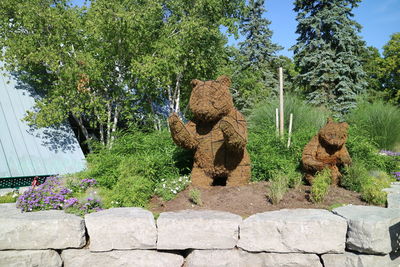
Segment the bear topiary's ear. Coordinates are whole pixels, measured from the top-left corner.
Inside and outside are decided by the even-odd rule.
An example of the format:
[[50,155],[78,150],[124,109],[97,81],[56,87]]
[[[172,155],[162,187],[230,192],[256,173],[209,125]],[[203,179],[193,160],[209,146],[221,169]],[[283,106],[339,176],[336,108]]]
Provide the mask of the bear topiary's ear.
[[196,87],[201,81],[196,79],[193,79],[191,82],[191,84],[192,88]]
[[328,117],[327,120],[327,125],[329,123],[333,123],[334,122],[332,118],[333,117]]
[[231,85],[231,81],[229,77],[225,75],[223,75],[219,77],[218,76],[217,80],[219,83],[225,86],[229,87]]

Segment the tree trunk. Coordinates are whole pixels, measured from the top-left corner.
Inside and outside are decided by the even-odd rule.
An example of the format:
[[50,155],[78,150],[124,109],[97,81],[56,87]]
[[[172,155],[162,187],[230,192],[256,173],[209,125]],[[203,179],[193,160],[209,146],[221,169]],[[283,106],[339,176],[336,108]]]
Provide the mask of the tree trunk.
[[[86,128],[83,123],[82,117],[77,117],[75,114],[71,113],[72,116],[79,126],[84,136],[86,141],[89,141],[90,139],[89,134]],[[89,152],[93,152],[92,151],[90,144],[88,142],[88,148]]]
[[110,150],[111,149],[115,138],[114,134],[117,128],[118,121],[119,117],[119,108],[117,104],[115,107],[114,113],[113,126],[112,124],[111,136],[109,146]]
[[110,101],[108,101],[107,104],[107,137],[106,135],[107,140],[106,144],[107,146],[110,142],[111,132],[111,121],[112,111],[112,107]]
[[100,140],[103,146],[105,145],[104,132],[104,128],[103,123],[100,122],[100,118],[98,117],[99,122],[99,126]]

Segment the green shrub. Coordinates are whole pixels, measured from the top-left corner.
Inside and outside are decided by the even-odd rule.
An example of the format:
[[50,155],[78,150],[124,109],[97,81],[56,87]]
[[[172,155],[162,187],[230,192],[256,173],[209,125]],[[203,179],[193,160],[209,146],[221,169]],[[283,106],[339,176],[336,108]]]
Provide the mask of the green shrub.
[[361,199],[371,204],[378,205],[383,205],[386,203],[387,197],[387,193],[383,191],[382,190],[382,189],[390,187],[390,180],[384,179],[380,179],[372,176],[368,176],[368,177],[364,182],[362,185],[361,192]]
[[395,158],[379,154],[379,150],[376,144],[367,135],[364,130],[355,125],[350,124],[348,140],[347,139],[346,145],[353,162],[357,162],[365,166],[368,166],[367,170],[383,170],[389,173],[393,171],[396,167],[396,162]]
[[134,175],[130,175],[128,176],[120,177],[117,183],[112,190],[103,191],[100,196],[104,197],[103,199],[104,203],[106,207],[146,207],[146,206],[154,191],[154,184],[151,180],[146,178],[146,177]]
[[328,169],[324,169],[316,175],[313,181],[311,189],[311,200],[314,202],[318,203],[323,201],[329,190],[329,189],[331,182],[331,171]]
[[352,191],[361,192],[361,189],[363,184],[368,177],[369,176],[368,171],[364,165],[362,163],[358,162],[354,162],[351,166],[345,167],[343,174],[340,181],[342,187]]
[[201,193],[200,190],[194,188],[189,191],[189,197],[190,201],[199,206],[202,206],[203,204],[201,197]]
[[87,157],[88,166],[88,170],[77,175],[80,177],[90,178],[93,177],[98,181],[99,185],[104,187],[111,188],[117,181],[119,176],[118,167],[120,163],[123,158],[122,156],[106,149],[104,149],[98,152],[89,154]]
[[293,113],[293,130],[290,148],[287,148],[287,135],[282,139],[276,136],[275,117],[275,108],[279,107],[277,99],[270,99],[260,103],[251,110],[248,118],[249,124],[249,135],[248,150],[251,158],[252,170],[252,181],[270,180],[271,176],[270,173],[277,171],[282,171],[294,179],[290,182],[290,186],[294,186],[299,183],[301,155],[304,147],[317,132],[321,126],[325,124],[328,113],[320,109],[307,104],[302,100],[296,97],[288,95],[285,99],[285,107],[286,117],[285,122],[287,130],[289,113]]
[[3,203],[14,203],[16,202],[18,198],[18,194],[17,194],[13,192],[10,192],[2,196],[0,196],[0,204]]
[[192,155],[188,152],[183,151],[173,143],[168,131],[142,132],[136,129],[132,129],[122,134],[119,134],[111,149],[105,148],[100,149],[88,157],[88,170],[79,174],[80,178],[93,178],[97,180],[101,190],[99,190],[107,207],[130,206],[144,206],[153,194],[155,193],[167,200],[172,198],[176,195],[171,192],[170,186],[162,187],[163,184],[175,185],[179,191],[184,189],[188,183],[187,179],[180,178],[188,174],[192,164]]
[[386,172],[378,170],[368,170],[364,164],[360,162],[354,162],[351,166],[346,168],[343,176],[341,179],[341,185],[347,189],[361,193],[361,199],[371,204],[378,205],[384,205],[386,202],[387,196],[386,192],[383,192],[382,189],[390,187],[390,183],[393,178],[389,176]]
[[364,130],[366,135],[378,144],[379,149],[394,149],[397,144],[400,143],[400,109],[388,103],[385,103],[381,101],[377,101],[373,103],[364,102],[358,105],[358,107],[350,113],[347,119],[349,123],[359,128]]
[[271,176],[269,192],[269,197],[273,205],[274,204],[278,204],[282,199],[284,195],[288,190],[289,186],[289,176],[285,173],[281,171],[274,171]]

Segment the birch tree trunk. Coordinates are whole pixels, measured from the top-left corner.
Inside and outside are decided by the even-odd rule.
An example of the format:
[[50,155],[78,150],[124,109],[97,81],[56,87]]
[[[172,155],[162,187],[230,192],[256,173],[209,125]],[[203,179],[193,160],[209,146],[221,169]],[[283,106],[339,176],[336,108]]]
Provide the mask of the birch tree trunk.
[[115,138],[114,134],[117,128],[117,126],[119,118],[119,107],[120,106],[116,105],[114,111],[114,115],[112,127],[111,131],[111,135],[110,139],[109,148],[111,149]]
[[107,140],[106,144],[108,145],[110,143],[111,131],[111,124],[112,108],[111,103],[109,100],[107,103],[107,137],[106,135]]

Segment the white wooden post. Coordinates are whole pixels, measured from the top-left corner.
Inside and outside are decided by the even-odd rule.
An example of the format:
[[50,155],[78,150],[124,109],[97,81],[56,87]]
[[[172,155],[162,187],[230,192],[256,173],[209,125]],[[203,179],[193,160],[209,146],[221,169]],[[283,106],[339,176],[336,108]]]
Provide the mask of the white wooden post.
[[293,115],[291,112],[290,115],[289,127],[288,136],[288,141],[287,146],[289,149],[291,142],[291,137],[292,129]]
[[279,111],[277,107],[276,109],[276,135],[278,138],[279,134]]
[[283,137],[284,133],[284,113],[283,92],[283,71],[282,67],[279,67],[279,90],[280,108],[280,136]]

